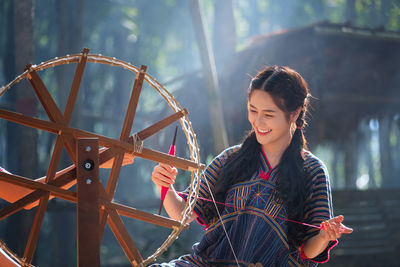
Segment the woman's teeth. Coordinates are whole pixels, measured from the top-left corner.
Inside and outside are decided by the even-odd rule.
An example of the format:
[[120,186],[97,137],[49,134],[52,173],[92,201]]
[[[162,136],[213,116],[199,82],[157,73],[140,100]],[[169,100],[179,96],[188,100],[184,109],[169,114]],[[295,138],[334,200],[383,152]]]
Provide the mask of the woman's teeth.
[[263,130],[258,129],[258,132],[264,134],[268,133],[272,131],[271,129],[263,131]]

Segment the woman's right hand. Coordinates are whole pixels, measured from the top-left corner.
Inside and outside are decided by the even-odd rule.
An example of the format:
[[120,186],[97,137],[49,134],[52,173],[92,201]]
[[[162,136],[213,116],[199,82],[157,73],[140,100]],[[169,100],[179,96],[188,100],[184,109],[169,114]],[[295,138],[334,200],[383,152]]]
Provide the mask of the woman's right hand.
[[176,168],[165,164],[159,164],[154,167],[152,174],[152,180],[157,186],[161,193],[161,187],[165,187],[169,188],[170,186],[171,185],[175,183],[175,180],[178,172]]

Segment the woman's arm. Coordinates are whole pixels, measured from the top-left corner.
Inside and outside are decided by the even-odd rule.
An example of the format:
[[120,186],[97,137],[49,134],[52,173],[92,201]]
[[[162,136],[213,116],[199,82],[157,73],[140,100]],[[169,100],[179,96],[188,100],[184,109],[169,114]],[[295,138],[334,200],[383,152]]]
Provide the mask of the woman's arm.
[[[177,173],[177,169],[173,167],[164,164],[160,164],[153,168],[152,179],[155,184],[160,192],[162,187],[168,187],[169,189],[165,197],[164,204],[163,202],[164,207],[170,218],[177,220],[182,220],[182,212],[185,206],[185,201],[178,194],[175,190],[173,186]],[[189,223],[193,221],[197,216],[193,213],[189,219]]]
[[333,241],[341,237],[342,234],[349,234],[353,232],[353,229],[349,228],[342,224],[344,217],[340,215],[322,223],[320,232],[316,235],[307,240],[302,248],[303,252],[306,257],[310,259],[314,258],[324,251],[327,247],[330,241]]

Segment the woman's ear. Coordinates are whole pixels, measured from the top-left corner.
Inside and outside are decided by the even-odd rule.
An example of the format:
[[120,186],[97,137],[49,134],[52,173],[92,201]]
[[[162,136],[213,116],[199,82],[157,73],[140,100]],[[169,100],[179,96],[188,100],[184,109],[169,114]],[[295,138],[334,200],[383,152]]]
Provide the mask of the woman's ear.
[[302,109],[302,107],[299,107],[299,108],[291,113],[290,118],[290,122],[292,123],[296,123],[297,120]]

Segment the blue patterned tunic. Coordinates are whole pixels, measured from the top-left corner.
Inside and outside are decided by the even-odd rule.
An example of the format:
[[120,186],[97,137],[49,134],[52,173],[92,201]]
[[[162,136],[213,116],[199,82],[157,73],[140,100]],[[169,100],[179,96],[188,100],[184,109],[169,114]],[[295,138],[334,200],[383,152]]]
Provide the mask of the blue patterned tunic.
[[[260,152],[260,170],[247,180],[234,185],[227,193],[222,219],[240,266],[247,266],[252,263],[260,263],[264,266],[316,266],[318,262],[326,262],[329,258],[329,250],[336,245],[337,241],[331,243],[325,251],[312,260],[302,257],[299,249],[290,249],[288,243],[286,235],[288,222],[284,220],[287,216],[286,206],[277,202],[277,195],[276,186],[277,172],[276,168],[272,169],[264,153]],[[193,253],[181,257],[168,263],[156,264],[151,266],[238,266],[220,220],[216,221],[210,225],[205,225],[202,207],[205,200],[198,199],[194,209],[199,223],[205,226],[205,233],[200,242],[193,245]],[[311,189],[308,194],[305,223],[318,226],[323,221],[333,217],[330,189],[328,175],[324,164],[316,157],[308,151],[305,154],[305,169],[311,177]],[[200,187],[199,198],[212,199],[205,180],[206,178],[212,190],[222,167],[228,156],[240,147],[235,146],[225,150],[209,164],[203,174]],[[310,227],[305,240],[318,233],[319,229]],[[186,194],[179,195],[186,200]],[[188,189],[182,193],[187,193]]]

